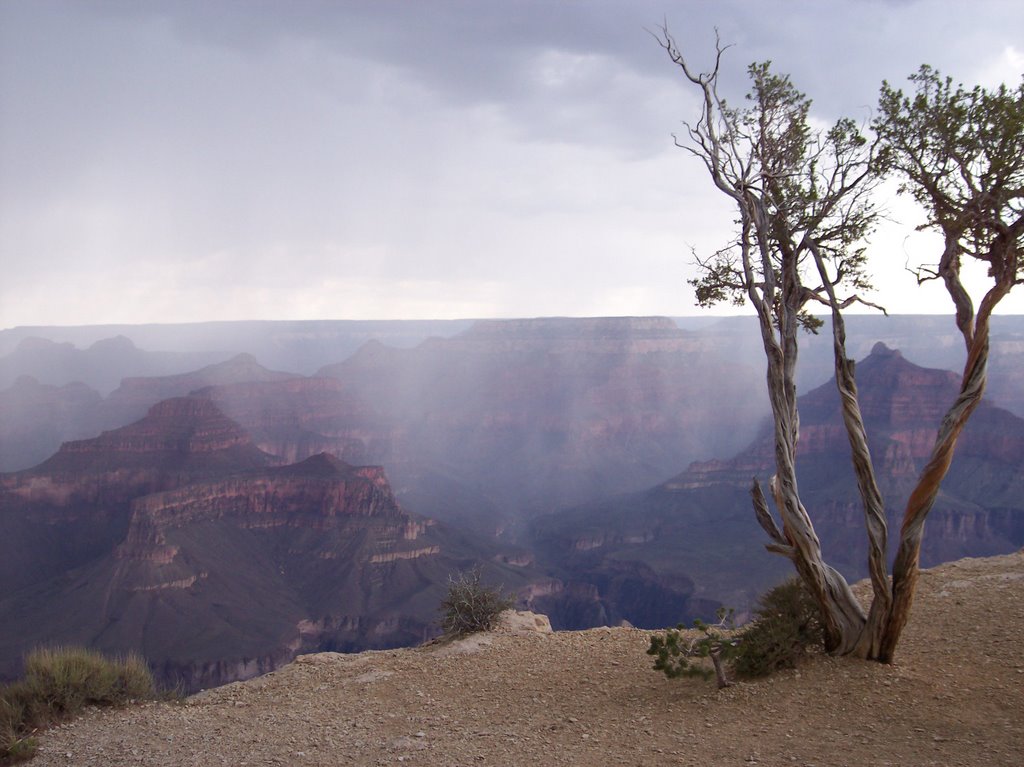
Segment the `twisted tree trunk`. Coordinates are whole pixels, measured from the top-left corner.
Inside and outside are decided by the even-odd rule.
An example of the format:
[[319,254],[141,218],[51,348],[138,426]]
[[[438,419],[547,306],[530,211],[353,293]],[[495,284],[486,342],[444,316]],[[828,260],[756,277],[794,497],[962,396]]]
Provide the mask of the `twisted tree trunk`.
[[[767,363],[767,385],[774,425],[775,472],[769,485],[781,528],[756,477],[750,491],[757,520],[771,540],[766,548],[789,558],[820,607],[829,651],[890,662],[912,606],[924,525],[951,462],[955,444],[984,391],[989,344],[988,323],[992,310],[1014,285],[1024,283],[1020,254],[1024,217],[1021,213],[1021,129],[1024,125],[1024,83],[1018,91],[954,88],[926,66],[914,78],[919,92],[913,101],[883,84],[880,118],[872,123],[885,149],[882,153],[847,120],[840,120],[830,132],[814,134],[808,123],[809,101],[784,78],[771,74],[768,63],[751,65],[750,109],[727,108],[716,90],[723,48],[716,37],[715,67],[708,73],[692,71],[664,25],[658,41],[703,97],[699,119],[685,125],[688,141],[675,142],[702,162],[717,188],[737,205],[740,227],[737,239],[700,265],[704,274],[693,282],[701,306],[746,297],[756,310]],[[896,169],[907,178],[907,189],[929,212],[927,227],[941,231],[946,243],[937,268],[920,268],[918,280],[942,279],[956,309],[956,323],[966,341],[967,359],[959,396],[942,421],[932,454],[906,505],[892,580],[887,576],[887,522],[859,406],[853,361],[846,356],[843,310],[860,299],[855,292],[837,300],[836,290],[862,290],[868,283],[863,250],[855,245],[869,235],[878,214],[868,198],[884,171]],[[845,579],[823,560],[820,543],[799,494],[795,464],[800,428],[795,379],[799,333],[808,301],[831,307],[836,383],[868,536],[868,565],[874,599],[866,615]],[[963,256],[982,262],[994,280],[977,313],[959,277]],[[811,269],[811,258],[821,280],[804,283],[801,269]]]
[[899,545],[893,567],[893,601],[882,633],[877,659],[886,662],[892,662],[898,641],[909,617],[919,572],[919,559],[925,519],[933,506],[942,481],[949,469],[956,443],[963,429],[982,398],[987,380],[987,366],[989,354],[989,323],[992,310],[1017,282],[1018,256],[1012,239],[1008,245],[997,240],[987,260],[995,267],[992,271],[997,283],[984,296],[975,319],[973,307],[960,282],[958,260],[954,257],[944,257],[939,270],[956,305],[957,324],[964,338],[968,353],[958,397],[943,418],[931,455],[905,507]]
[[[793,311],[787,312],[790,322],[780,321],[781,344],[776,338],[771,315],[762,301],[755,300],[767,361],[767,384],[773,416],[776,471],[769,484],[782,522],[782,532],[775,524],[760,486],[755,478],[751,491],[756,516],[762,527],[774,541],[768,548],[789,558],[820,606],[826,635],[826,649],[836,654],[847,654],[853,651],[868,619],[842,575],[824,561],[820,544],[809,515],[800,499],[796,471],[796,453],[799,436],[799,417],[796,401],[795,379],[798,329]],[[787,290],[783,289],[781,302],[785,303]]]

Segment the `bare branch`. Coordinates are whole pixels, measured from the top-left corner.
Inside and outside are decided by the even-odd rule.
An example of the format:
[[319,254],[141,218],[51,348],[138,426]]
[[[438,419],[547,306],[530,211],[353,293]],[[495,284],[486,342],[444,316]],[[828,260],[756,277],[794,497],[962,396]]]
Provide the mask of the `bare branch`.
[[771,514],[759,482],[756,477],[752,479],[750,493],[755,511],[756,518],[761,527],[778,546],[776,548],[784,548],[788,551],[787,556],[791,555],[792,549],[787,540],[778,528]]

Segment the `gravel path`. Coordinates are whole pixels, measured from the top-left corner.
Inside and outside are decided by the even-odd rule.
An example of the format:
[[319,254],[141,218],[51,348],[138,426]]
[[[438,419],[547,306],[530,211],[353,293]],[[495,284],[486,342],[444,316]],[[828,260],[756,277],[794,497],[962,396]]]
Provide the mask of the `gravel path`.
[[691,679],[669,680],[651,670],[645,651],[650,632],[621,628],[573,632],[479,635],[453,644],[352,655],[324,654],[304,656],[272,675],[202,693],[181,704],[154,703],[119,711],[93,713],[43,734],[34,766],[369,765],[797,765],[818,767],[875,765],[1016,766],[1024,762],[1024,552],[990,559],[964,560],[923,573],[917,602],[895,666],[819,657],[798,670],[716,692],[713,683]]

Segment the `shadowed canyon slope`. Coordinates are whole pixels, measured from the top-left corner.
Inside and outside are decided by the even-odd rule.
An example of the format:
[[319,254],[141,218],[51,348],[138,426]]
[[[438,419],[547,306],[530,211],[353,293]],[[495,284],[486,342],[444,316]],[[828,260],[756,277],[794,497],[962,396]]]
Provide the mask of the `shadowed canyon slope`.
[[254,446],[246,433],[205,398],[190,397],[162,401],[141,421],[90,440],[69,443],[36,470],[3,476],[0,552],[0,578],[5,586],[0,608],[5,629],[0,645],[3,674],[12,674],[23,651],[42,642],[82,643],[115,653],[137,648],[149,658],[163,678],[193,689],[269,671],[301,650],[382,647],[415,643],[430,636],[448,575],[478,561],[490,562],[488,574],[515,589],[538,575],[527,567],[530,559],[508,547],[471,538],[401,509],[380,467],[354,467],[323,453],[286,466]]

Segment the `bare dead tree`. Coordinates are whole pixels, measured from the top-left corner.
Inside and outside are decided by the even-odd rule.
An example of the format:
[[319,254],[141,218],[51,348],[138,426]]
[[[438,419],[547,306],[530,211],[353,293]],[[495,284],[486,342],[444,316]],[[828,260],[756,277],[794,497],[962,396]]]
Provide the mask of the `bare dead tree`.
[[[891,116],[884,110],[875,125],[878,138],[872,142],[852,120],[842,119],[826,131],[812,131],[809,121],[810,100],[766,64],[753,64],[748,71],[752,83],[746,108],[733,108],[720,96],[718,85],[723,48],[717,38],[715,64],[709,73],[692,70],[665,26],[655,37],[701,96],[701,113],[675,143],[702,161],[717,189],[732,200],[738,213],[736,238],[726,247],[699,263],[701,275],[692,281],[699,305],[749,302],[756,312],[767,363],[767,385],[773,418],[776,471],[770,482],[772,501],[782,524],[779,529],[758,479],[750,489],[756,517],[771,540],[766,548],[789,558],[821,607],[828,651],[890,661],[912,598],[923,521],[949,463],[952,447],[974,405],[953,406],[957,414],[940,433],[940,443],[949,445],[929,465],[911,499],[892,585],[888,578],[886,514],[875,475],[858,398],[853,361],[846,356],[843,311],[855,303],[871,305],[862,296],[870,287],[864,243],[878,218],[871,196],[885,169],[904,172],[923,163],[910,153],[928,122],[901,94],[892,96]],[[823,323],[808,312],[815,305],[831,312],[836,381],[863,509],[869,546],[869,568],[874,598],[866,615],[843,577],[824,561],[811,518],[800,500],[796,463],[799,423],[795,378],[800,328],[814,330]],[[1020,235],[1002,228],[1002,237],[1017,242],[988,257],[1013,278],[983,302],[986,357],[988,314],[1021,273],[1017,257]],[[963,294],[958,277],[960,250],[947,239],[947,255],[933,273]],[[901,151],[881,123],[898,126],[897,115],[908,122],[898,131],[907,145]],[[956,171],[957,159],[949,155],[939,163],[943,173]],[[996,229],[990,207],[985,230],[994,242]],[[981,225],[972,217],[959,231],[976,233]],[[971,339],[977,339],[982,311],[971,325]],[[945,211],[953,197],[947,190],[940,207]],[[964,210],[980,201],[958,201]],[[958,325],[966,313],[957,302]],[[911,191],[919,182],[912,177],[905,186]],[[975,240],[971,253],[981,252],[982,244]],[[1019,218],[1019,202],[1010,205]],[[1007,157],[998,163],[1015,166]]]

